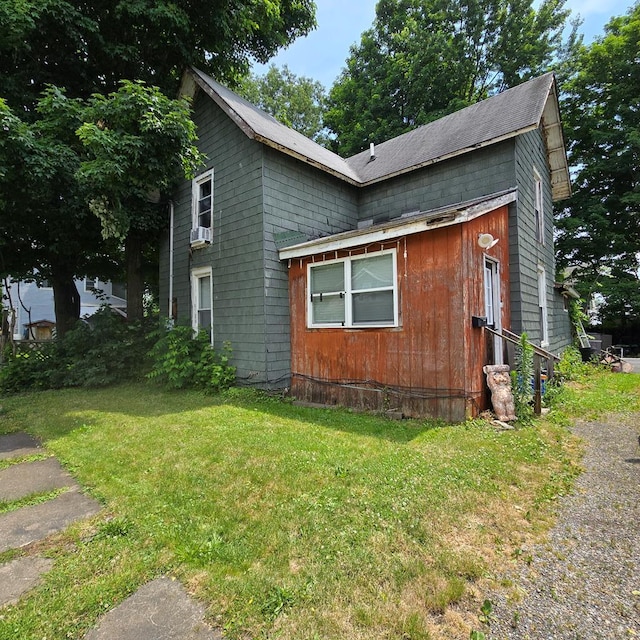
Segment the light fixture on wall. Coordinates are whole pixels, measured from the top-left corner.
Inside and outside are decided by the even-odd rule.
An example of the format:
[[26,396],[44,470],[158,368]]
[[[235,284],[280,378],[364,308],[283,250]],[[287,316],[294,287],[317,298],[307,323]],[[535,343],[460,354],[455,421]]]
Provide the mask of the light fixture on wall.
[[482,249],[487,250],[493,247],[499,242],[499,238],[494,238],[491,234],[487,233],[482,233],[478,235],[478,244]]

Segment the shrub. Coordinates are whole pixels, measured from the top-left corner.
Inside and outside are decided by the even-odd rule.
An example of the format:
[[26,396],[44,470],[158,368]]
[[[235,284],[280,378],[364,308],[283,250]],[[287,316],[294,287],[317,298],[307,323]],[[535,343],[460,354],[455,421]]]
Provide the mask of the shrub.
[[216,391],[230,387],[235,381],[235,368],[229,364],[231,349],[229,343],[225,343],[221,354],[215,351],[206,332],[202,331],[196,335],[190,327],[176,326],[165,333],[150,351],[152,367],[146,377],[169,389],[198,388],[210,391]]
[[99,387],[140,377],[148,367],[146,355],[149,349],[150,333],[147,326],[126,322],[107,307],[103,307],[87,321],[81,321],[62,338],[39,345],[25,343],[19,346],[15,356],[9,353],[6,364],[0,369],[0,390],[15,392],[19,391],[69,387]]
[[5,362],[0,368],[0,390],[8,392],[18,392],[30,389],[45,389],[50,387],[49,379],[53,356],[53,344],[49,344],[36,348],[18,348],[14,355],[9,348],[5,356]]
[[576,347],[570,346],[565,349],[562,353],[559,361],[556,366],[555,371],[560,380],[567,381],[578,380],[589,372],[589,365],[583,361],[581,352]]

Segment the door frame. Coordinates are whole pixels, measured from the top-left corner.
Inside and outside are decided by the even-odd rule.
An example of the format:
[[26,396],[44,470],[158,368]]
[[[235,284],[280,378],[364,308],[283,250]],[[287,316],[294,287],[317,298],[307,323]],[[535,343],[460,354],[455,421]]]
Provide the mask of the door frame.
[[[500,278],[500,262],[484,254],[483,257],[483,275],[484,295],[485,315],[487,319],[487,324],[499,334],[502,332],[502,312]],[[503,364],[504,360],[503,341],[502,336],[493,334],[493,364]]]

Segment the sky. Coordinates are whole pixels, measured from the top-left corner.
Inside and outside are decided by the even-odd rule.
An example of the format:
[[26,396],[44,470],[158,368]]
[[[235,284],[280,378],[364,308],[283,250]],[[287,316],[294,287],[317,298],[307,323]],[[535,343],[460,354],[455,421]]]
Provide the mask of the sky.
[[[359,43],[361,33],[371,27],[375,16],[376,0],[316,0],[317,9],[316,18],[318,27],[306,37],[298,39],[289,47],[269,62],[279,67],[286,65],[297,76],[304,76],[321,82],[327,90],[331,87],[345,65],[351,45]],[[604,26],[611,17],[624,15],[634,0],[567,0],[566,7],[572,9],[572,16],[579,14],[584,21],[579,31],[584,34],[585,43],[589,43],[596,37],[604,33]],[[253,71],[258,74],[264,74],[269,65],[255,65]]]

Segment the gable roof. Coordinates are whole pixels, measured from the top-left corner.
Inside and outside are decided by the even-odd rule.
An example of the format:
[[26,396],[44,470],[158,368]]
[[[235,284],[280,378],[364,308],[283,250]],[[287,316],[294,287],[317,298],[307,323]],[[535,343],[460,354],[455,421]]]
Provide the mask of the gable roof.
[[375,160],[371,160],[370,151],[364,151],[346,160],[279,122],[271,116],[248,102],[201,71],[191,68],[184,75],[181,93],[194,97],[198,87],[206,92],[247,136],[332,174],[356,186],[364,186],[378,182],[482,148],[542,127],[547,147],[547,155],[551,176],[553,200],[561,199],[570,195],[569,173],[562,132],[554,73],[548,73],[435,121],[375,146]]
[[194,96],[196,87],[200,87],[236,124],[249,138],[256,140],[305,162],[335,175],[354,184],[359,184],[361,180],[357,174],[344,159],[305,136],[281,123],[272,116],[253,105],[200,70],[190,69],[184,75],[180,95]]

